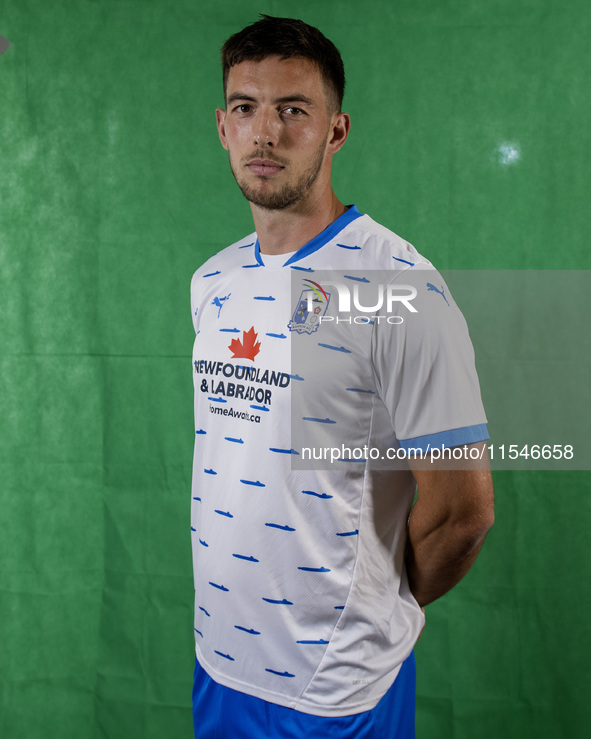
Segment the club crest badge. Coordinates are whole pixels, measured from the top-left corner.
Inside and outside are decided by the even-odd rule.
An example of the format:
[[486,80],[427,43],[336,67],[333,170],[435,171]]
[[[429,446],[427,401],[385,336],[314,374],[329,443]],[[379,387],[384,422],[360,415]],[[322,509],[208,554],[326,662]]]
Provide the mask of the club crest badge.
[[318,330],[321,323],[321,319],[326,313],[330,299],[330,293],[328,293],[317,283],[310,280],[306,280],[291,319],[288,325],[289,330],[299,333],[305,333],[310,334]]

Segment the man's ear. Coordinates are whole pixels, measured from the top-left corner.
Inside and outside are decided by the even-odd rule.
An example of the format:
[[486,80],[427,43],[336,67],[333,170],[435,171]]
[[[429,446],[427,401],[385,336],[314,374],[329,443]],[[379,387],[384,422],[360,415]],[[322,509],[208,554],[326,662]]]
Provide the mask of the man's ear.
[[350,116],[346,113],[337,113],[333,115],[331,123],[331,130],[332,136],[328,143],[332,154],[336,153],[344,144],[348,136],[350,129]]
[[221,143],[224,149],[228,150],[228,146],[226,137],[225,132],[225,123],[226,111],[223,109],[216,109],[216,118],[218,133]]

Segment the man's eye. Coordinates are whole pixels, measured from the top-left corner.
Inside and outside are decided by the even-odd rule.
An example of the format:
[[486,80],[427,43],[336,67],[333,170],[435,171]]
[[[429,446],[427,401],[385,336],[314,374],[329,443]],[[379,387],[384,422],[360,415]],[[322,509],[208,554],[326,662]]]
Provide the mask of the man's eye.
[[295,116],[303,115],[304,111],[298,108],[293,106],[288,107],[283,110],[290,115]]
[[236,106],[235,111],[239,113],[246,113],[250,112],[251,108],[252,107],[248,104],[243,104]]

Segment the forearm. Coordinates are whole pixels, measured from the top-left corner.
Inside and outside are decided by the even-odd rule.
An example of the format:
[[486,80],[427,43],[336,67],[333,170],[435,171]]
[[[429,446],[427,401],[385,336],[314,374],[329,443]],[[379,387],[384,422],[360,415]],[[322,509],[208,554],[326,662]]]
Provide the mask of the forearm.
[[454,586],[468,571],[474,562],[494,519],[494,496],[491,476],[487,468],[469,471],[441,471],[429,474],[415,469],[414,474],[418,484],[417,500],[409,519],[406,562],[410,588],[418,603],[423,606],[440,597]]
[[409,523],[408,532],[406,565],[410,588],[419,605],[424,606],[442,596],[461,580],[471,567],[480,551],[488,530],[488,526],[469,526],[464,523],[446,520],[433,527],[420,515],[421,511],[413,510]]

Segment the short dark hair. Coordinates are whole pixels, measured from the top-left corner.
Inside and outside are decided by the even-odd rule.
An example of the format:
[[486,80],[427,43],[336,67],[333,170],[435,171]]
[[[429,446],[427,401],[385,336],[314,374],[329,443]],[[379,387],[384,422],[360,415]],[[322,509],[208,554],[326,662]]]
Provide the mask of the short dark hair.
[[334,105],[340,113],[345,89],[345,78],[344,67],[341,56],[336,46],[316,28],[297,19],[287,18],[279,18],[261,14],[260,19],[232,36],[226,41],[221,50],[223,74],[224,97],[226,93],[228,75],[230,68],[244,61],[260,61],[270,55],[279,55],[282,60],[298,57],[308,59],[317,65],[334,99]]

